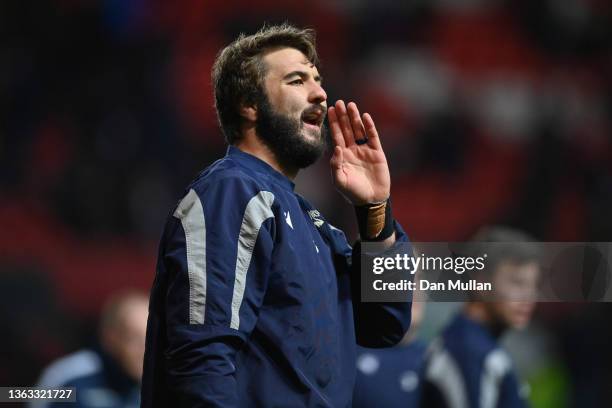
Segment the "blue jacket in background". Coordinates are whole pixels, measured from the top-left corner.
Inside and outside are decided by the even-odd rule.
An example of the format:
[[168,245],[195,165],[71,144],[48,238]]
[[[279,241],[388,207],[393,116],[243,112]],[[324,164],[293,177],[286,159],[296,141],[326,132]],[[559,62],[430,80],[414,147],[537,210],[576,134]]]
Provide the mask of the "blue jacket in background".
[[357,375],[353,399],[353,408],[415,408],[419,406],[421,383],[420,377],[425,358],[426,344],[418,339],[405,345],[382,349],[374,349],[359,347],[356,363],[357,367]]
[[[355,375],[355,349],[357,343],[372,347],[390,346],[400,341],[410,323],[410,303],[359,303],[359,245],[352,249],[342,232],[327,223],[320,213],[295,192],[293,183],[264,162],[231,146],[226,156],[203,171],[191,185],[167,221],[159,249],[157,271],[151,294],[142,393],[142,407],[350,407]],[[406,233],[396,224],[397,242],[407,241]]]
[[108,355],[99,348],[81,350],[61,358],[50,364],[42,373],[37,386],[42,387],[75,387],[76,403],[36,401],[29,404],[29,408],[52,408],[59,407],[86,408],[137,408],[140,404],[140,385],[128,376],[118,364]]
[[424,376],[422,407],[433,408],[527,408],[526,400],[520,395],[518,382],[509,355],[499,345],[496,337],[484,326],[459,314],[444,331],[440,338],[433,342],[428,352]]

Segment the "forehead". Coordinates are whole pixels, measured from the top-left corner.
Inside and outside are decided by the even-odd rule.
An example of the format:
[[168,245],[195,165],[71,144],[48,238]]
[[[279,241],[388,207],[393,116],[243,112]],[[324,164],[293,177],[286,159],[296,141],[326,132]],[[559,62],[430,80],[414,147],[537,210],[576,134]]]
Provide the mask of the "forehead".
[[314,75],[318,75],[318,70],[308,59],[302,52],[294,48],[280,48],[267,52],[263,57],[263,61],[266,67],[266,73],[267,77],[282,77],[288,73],[298,70],[299,71],[309,71]]
[[519,264],[507,261],[502,261],[497,267],[495,272],[497,276],[509,277],[524,278],[537,278],[539,274],[540,269],[538,263],[534,261]]

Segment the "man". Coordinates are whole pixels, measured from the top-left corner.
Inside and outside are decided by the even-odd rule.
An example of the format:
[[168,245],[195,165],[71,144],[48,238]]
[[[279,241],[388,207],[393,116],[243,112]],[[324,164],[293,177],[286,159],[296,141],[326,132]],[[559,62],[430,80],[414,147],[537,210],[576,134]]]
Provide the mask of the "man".
[[446,328],[439,339],[433,342],[428,354],[424,375],[422,407],[473,408],[518,408],[527,406],[509,356],[499,345],[499,338],[507,329],[521,329],[527,326],[533,313],[540,269],[537,248],[525,234],[511,229],[496,227],[484,230],[474,239],[482,243],[473,245],[479,255],[487,254],[485,269],[474,277],[481,281],[491,282],[494,292],[493,296],[476,292],[470,294],[471,300],[465,303],[462,311]]
[[[139,292],[128,291],[116,295],[110,298],[102,311],[99,334],[101,346],[79,351],[58,360],[45,369],[38,383],[38,387],[74,387],[77,401],[74,407],[81,408],[99,407],[114,408],[123,408],[138,407],[140,399],[140,382],[142,371],[146,331],[148,300],[146,296]],[[64,403],[33,402],[31,407],[47,407],[64,406]]]
[[360,114],[355,104],[339,101],[327,110],[327,96],[321,85],[313,31],[284,25],[268,27],[251,36],[241,36],[221,52],[215,62],[212,74],[218,120],[230,146],[226,156],[203,171],[190,185],[166,225],[160,246],[157,272],[151,295],[142,395],[143,407],[299,407],[349,407],[355,375],[354,363],[356,342],[371,347],[391,346],[401,340],[410,323],[410,303],[379,304],[359,303],[359,243],[352,250],[342,232],[330,225],[305,199],[295,194],[293,180],[299,170],[314,163],[325,150],[323,123],[328,112],[334,148],[331,160],[332,178],[338,190],[356,206],[362,240],[379,241],[391,252],[408,238],[392,217],[389,204],[390,180],[388,166],[371,116]]
[[425,298],[423,293],[417,290],[413,298],[410,330],[398,346],[384,349],[374,349],[362,347],[358,347],[357,366],[357,375],[353,398],[353,408],[376,408],[380,407],[391,408],[415,408],[419,406],[421,383],[420,376],[425,359],[426,343],[417,338],[417,331],[423,316],[425,305]]

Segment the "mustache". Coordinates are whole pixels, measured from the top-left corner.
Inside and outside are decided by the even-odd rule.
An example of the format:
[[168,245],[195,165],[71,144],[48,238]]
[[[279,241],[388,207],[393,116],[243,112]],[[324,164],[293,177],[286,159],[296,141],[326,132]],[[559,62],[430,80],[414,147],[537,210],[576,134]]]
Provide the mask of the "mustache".
[[321,105],[311,105],[302,112],[302,117],[312,115],[322,116],[322,120],[324,120],[325,119],[327,114],[327,110],[325,106]]

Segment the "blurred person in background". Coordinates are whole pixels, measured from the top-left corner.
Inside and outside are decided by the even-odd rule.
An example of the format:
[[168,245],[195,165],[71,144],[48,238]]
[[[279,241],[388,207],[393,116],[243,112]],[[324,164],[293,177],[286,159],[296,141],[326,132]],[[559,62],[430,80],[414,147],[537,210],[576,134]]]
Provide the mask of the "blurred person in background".
[[535,298],[540,272],[539,253],[531,238],[519,231],[501,227],[490,227],[477,234],[474,247],[479,254],[485,253],[487,257],[485,269],[472,276],[480,281],[492,282],[493,293],[471,292],[469,301],[465,303],[462,310],[443,331],[440,337],[433,341],[427,353],[425,365],[421,406],[429,408],[517,408],[528,407],[525,389],[519,382],[509,355],[499,344],[500,337],[509,329],[523,329],[528,325],[535,307]]
[[[148,299],[142,292],[127,291],[116,294],[109,299],[102,312],[99,327],[99,345],[90,349],[81,350],[55,361],[43,371],[37,386],[42,387],[75,387],[76,401],[75,407],[90,408],[90,407],[125,408],[138,407],[140,402],[140,381],[142,373],[148,306]],[[51,403],[36,402],[31,404],[32,408],[64,406],[62,402]]]
[[142,391],[142,407],[277,407],[284,406],[349,407],[354,384],[356,343],[373,347],[393,346],[403,338],[410,322],[410,302],[360,303],[360,243],[351,248],[343,232],[327,223],[318,211],[294,191],[293,180],[299,171],[319,160],[326,147],[324,120],[327,112],[335,149],[330,164],[335,188],[354,205],[362,241],[376,241],[391,254],[403,252],[407,237],[390,213],[390,173],[373,120],[368,114],[361,115],[355,104],[339,101],[327,110],[327,96],[321,84],[313,30],[302,30],[286,24],[265,27],[253,35],[240,37],[221,51],[213,66],[216,107],[223,133],[230,145],[226,156],[203,171],[189,187],[167,222],[160,245],[157,272],[152,290]]
[[[412,316],[410,329],[406,334],[398,346],[384,349],[377,349],[358,347],[358,354],[356,362],[357,370],[357,375],[353,398],[353,408],[376,408],[380,407],[391,408],[416,408],[420,397],[421,381],[420,376],[425,358],[427,344],[417,337],[419,327],[423,317],[425,306],[425,294],[419,290],[415,290],[412,305]],[[414,279],[418,287],[418,272]]]

